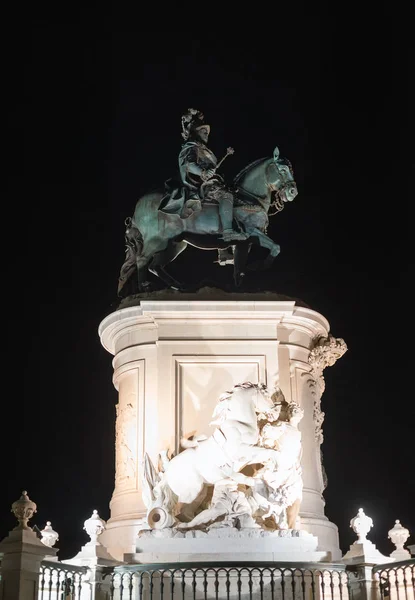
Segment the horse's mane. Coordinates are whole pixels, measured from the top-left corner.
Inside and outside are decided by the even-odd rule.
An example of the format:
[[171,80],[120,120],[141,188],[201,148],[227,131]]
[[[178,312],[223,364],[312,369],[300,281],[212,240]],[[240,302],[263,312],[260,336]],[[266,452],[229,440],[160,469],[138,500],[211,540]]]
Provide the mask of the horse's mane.
[[283,157],[279,157],[278,159],[278,163],[288,166],[290,170],[292,177],[294,174],[292,164],[287,158]]
[[235,183],[249,170],[253,167],[268,159],[270,157],[263,157],[261,158],[256,160],[250,163],[246,166],[236,175],[234,179],[234,183]]
[[219,402],[220,402],[230,397],[231,397],[235,390],[240,389],[251,389],[251,388],[263,390],[267,388],[266,387],[265,384],[258,383],[258,384],[253,383],[249,381],[241,383],[235,384],[232,390],[224,392],[219,398]]

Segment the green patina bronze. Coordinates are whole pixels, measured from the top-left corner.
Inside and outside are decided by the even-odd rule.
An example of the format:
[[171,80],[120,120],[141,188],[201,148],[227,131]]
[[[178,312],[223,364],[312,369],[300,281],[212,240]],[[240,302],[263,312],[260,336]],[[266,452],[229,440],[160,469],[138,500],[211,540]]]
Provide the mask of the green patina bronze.
[[227,185],[217,171],[222,161],[234,151],[231,147],[220,162],[207,146],[210,129],[201,112],[191,108],[182,118],[182,136],[185,140],[178,158],[180,178],[166,182],[163,190],[146,194],[138,200],[133,216],[126,220],[126,258],[120,272],[118,294],[123,296],[127,282],[136,273],[138,291],[149,291],[148,271],[152,273],[169,286],[178,289],[183,289],[184,285],[173,278],[164,268],[190,245],[205,250],[219,250],[219,264],[234,263],[234,285],[239,286],[244,276],[249,250],[254,243],[269,251],[261,267],[268,268],[280,251],[280,247],[266,234],[270,214],[281,211],[285,202],[291,201],[298,195],[290,162],[279,157],[279,151],[276,147],[272,157],[261,158],[245,167],[234,179],[231,185]]

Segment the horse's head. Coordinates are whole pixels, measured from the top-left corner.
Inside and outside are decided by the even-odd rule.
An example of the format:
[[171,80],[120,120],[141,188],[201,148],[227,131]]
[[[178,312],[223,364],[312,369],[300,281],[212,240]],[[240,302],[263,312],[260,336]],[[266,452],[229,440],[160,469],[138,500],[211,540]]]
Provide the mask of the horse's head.
[[279,157],[279,150],[277,146],[274,150],[273,158],[268,163],[266,170],[266,178],[269,188],[276,193],[276,197],[273,203],[277,211],[283,209],[283,203],[292,201],[297,195],[297,187],[293,175],[293,170],[291,164],[287,159]]
[[268,389],[264,384],[256,384],[249,382],[245,382],[240,384],[235,385],[232,390],[221,395],[213,413],[213,421],[209,424],[214,425],[219,425],[228,418],[235,418],[235,411],[239,414],[239,418],[244,421],[240,414],[252,415],[252,419],[256,421],[255,413],[268,413],[275,404]]
[[[286,159],[279,156],[279,150],[276,146],[272,158],[262,158],[252,163],[243,169],[236,177],[234,181],[234,185],[238,191],[238,197],[249,202],[255,200],[267,211],[272,205],[277,213],[284,207],[284,203],[292,201],[297,195],[297,187],[293,175],[293,170],[290,162]],[[274,198],[271,202],[271,198],[274,193]]]
[[274,403],[270,392],[264,384],[256,384],[249,382],[245,382],[240,384],[235,385],[232,392],[232,396],[233,400],[238,399],[248,405],[252,406],[256,413],[265,413],[272,409]]
[[256,413],[267,413],[273,408],[274,404],[271,394],[267,387],[263,384],[253,384],[256,394],[254,398],[254,408]]

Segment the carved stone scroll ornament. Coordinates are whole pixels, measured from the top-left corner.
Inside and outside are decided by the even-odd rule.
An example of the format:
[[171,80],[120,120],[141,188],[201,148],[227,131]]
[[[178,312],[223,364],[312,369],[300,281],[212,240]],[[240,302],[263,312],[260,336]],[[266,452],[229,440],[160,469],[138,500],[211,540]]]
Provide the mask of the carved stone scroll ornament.
[[312,368],[312,374],[320,390],[320,396],[324,393],[325,385],[323,374],[324,369],[329,366],[333,366],[338,359],[347,351],[347,346],[342,338],[334,338],[330,333],[327,337],[320,337],[316,339],[313,346],[310,351],[308,362]]
[[136,412],[134,407],[130,402],[124,406],[116,405],[116,438],[115,442],[116,454],[116,485],[122,485],[127,481],[135,478],[136,474],[136,468],[133,449],[135,442],[135,434]]
[[324,412],[321,411],[321,397],[325,389],[325,384],[323,372],[326,367],[334,365],[337,360],[347,351],[347,346],[342,338],[334,338],[330,333],[327,337],[320,337],[316,339],[310,353],[308,361],[311,367],[310,375],[311,379],[307,380],[313,394],[314,400],[313,414],[315,426],[315,439],[319,445],[323,442],[322,426],[324,419]]

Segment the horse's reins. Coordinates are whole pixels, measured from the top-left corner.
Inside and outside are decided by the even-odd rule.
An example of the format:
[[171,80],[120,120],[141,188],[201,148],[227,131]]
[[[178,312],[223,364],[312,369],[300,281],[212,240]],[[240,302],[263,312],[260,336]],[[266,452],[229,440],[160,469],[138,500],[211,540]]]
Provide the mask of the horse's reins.
[[[279,191],[275,190],[275,198],[270,204],[268,211],[268,216],[273,216],[279,212],[284,209],[284,201],[280,197],[280,193],[289,185],[288,181]],[[266,198],[266,196],[258,196],[248,191],[241,187],[236,187],[235,191],[236,194],[240,191],[247,196],[251,198],[257,202],[261,200]],[[232,147],[228,147],[226,153],[222,158],[217,164],[215,168],[215,173],[220,166],[228,156],[234,154],[234,150]],[[278,166],[275,157],[272,164],[276,167],[279,173]],[[202,184],[201,188],[202,188],[211,181],[209,180]],[[270,212],[272,206],[275,210],[275,212],[271,213]]]

